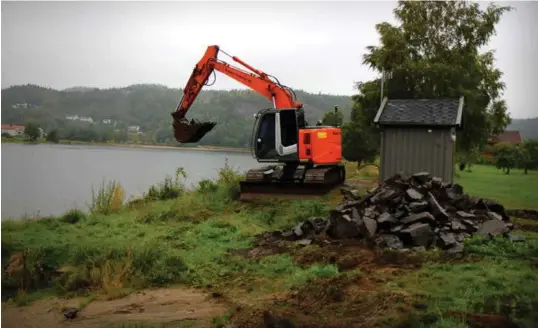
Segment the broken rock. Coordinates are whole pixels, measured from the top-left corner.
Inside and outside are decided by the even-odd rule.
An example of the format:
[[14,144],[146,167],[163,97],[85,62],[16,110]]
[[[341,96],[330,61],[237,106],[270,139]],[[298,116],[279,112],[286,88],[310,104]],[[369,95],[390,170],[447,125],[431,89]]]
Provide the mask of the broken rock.
[[404,224],[409,224],[417,222],[422,222],[426,221],[431,222],[435,222],[435,219],[430,213],[426,212],[423,212],[419,213],[414,213],[403,219],[400,221]]
[[401,231],[402,238],[405,244],[411,244],[415,246],[422,246],[429,247],[432,243],[434,239],[435,234],[431,228],[427,223],[416,223],[402,230]]
[[453,233],[441,233],[439,236],[438,242],[441,248],[446,249],[451,247],[457,243],[457,242]]
[[416,189],[410,188],[406,190],[406,194],[409,200],[412,201],[419,201],[423,199],[423,195],[418,191]]
[[433,216],[437,219],[442,221],[446,221],[449,217],[447,213],[441,206],[438,202],[437,200],[431,192],[428,192],[427,195],[428,202],[430,207],[431,207]]
[[368,217],[364,217],[363,220],[363,224],[359,226],[362,234],[367,237],[371,238],[375,235],[377,228],[377,223],[375,220]]
[[383,212],[377,219],[377,221],[380,227],[385,228],[389,228],[394,225],[398,223],[398,220],[395,218],[389,213],[387,212]]
[[480,227],[477,232],[477,234],[483,237],[494,237],[502,235],[508,232],[509,230],[506,226],[504,222],[499,220],[493,219],[494,220],[489,220],[483,223]]
[[334,228],[330,230],[330,235],[335,238],[340,239],[344,239],[353,238],[359,236],[358,223],[357,221],[353,220],[347,215],[343,215],[335,219],[331,227]]
[[402,249],[404,246],[402,242],[397,236],[393,235],[381,235],[376,238],[375,242],[378,247],[383,248],[387,247],[396,250]]
[[[280,233],[276,238],[300,241],[300,243],[307,243],[315,238],[315,234],[324,234],[325,243],[338,243],[338,239],[366,238],[378,245],[404,250],[414,247],[429,247],[435,245],[452,253],[463,253],[463,241],[477,231],[481,236],[492,236],[505,235],[513,228],[503,206],[495,201],[472,197],[463,193],[463,189],[459,184],[444,183],[440,177],[432,177],[428,172],[421,172],[408,176],[398,174],[388,178],[361,198],[353,189],[348,187],[341,189],[344,201],[329,212],[329,219],[319,218],[310,218],[290,231]],[[506,236],[515,242],[521,239],[517,236]]]
[[408,206],[410,212],[414,212],[415,213],[423,211],[428,208],[429,205],[427,201],[419,201],[415,202],[411,202]]

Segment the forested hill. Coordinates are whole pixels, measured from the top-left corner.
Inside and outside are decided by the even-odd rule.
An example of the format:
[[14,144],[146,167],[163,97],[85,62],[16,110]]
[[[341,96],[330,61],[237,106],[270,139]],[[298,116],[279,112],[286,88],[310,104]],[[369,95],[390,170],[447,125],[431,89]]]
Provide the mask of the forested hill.
[[513,130],[520,131],[520,134],[523,139],[538,139],[538,117],[534,118],[524,119],[512,119],[512,123],[508,126],[506,130]]
[[[66,120],[67,116],[91,117],[94,122],[92,129],[98,129],[99,125],[115,125],[115,130],[126,130],[128,126],[140,126],[140,131],[144,132],[146,138],[150,136],[160,142],[170,142],[171,135],[171,114],[182,95],[181,90],[158,85],[143,84],[119,88],[103,89],[76,87],[61,91],[34,85],[14,86],[2,90],[1,110],[2,123],[21,124],[30,121],[37,122],[45,131],[58,130],[60,134],[67,129],[74,129],[72,125],[77,124],[82,129],[80,121]],[[189,111],[187,117],[218,122],[216,126],[203,140],[203,144],[241,147],[248,145],[252,130],[253,116],[258,110],[271,107],[271,103],[260,95],[248,90],[216,91],[202,91]],[[351,97],[322,94],[313,94],[296,90],[297,100],[303,102],[308,123],[313,124],[337,104],[342,111],[347,122],[352,104]]]

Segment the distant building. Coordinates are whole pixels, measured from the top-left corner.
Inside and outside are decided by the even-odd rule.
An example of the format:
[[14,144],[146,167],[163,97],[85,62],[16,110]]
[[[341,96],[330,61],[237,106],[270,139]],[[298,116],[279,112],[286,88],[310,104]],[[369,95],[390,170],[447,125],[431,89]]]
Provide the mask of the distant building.
[[6,133],[12,136],[20,136],[24,134],[24,126],[9,124],[2,124],[1,127],[1,132],[2,134]]
[[488,144],[490,145],[494,145],[498,143],[510,143],[515,144],[520,143],[523,141],[519,131],[504,131],[504,132],[497,135],[490,136],[488,139]]
[[401,172],[412,174],[425,171],[435,176],[442,178],[445,182],[452,183],[454,174],[456,130],[461,126],[464,97],[458,99],[390,99],[384,98],[373,122],[381,129],[380,179],[382,180]]
[[16,103],[18,104],[14,104],[13,103],[12,108],[17,109],[22,108],[26,109],[30,107],[31,106],[27,103]]
[[103,119],[102,122],[104,124],[112,124],[112,120],[110,119]]
[[89,117],[80,116],[76,115],[67,115],[65,118],[68,120],[77,121],[81,121],[85,122],[92,123],[94,122],[93,118]]
[[128,126],[128,131],[131,132],[140,132],[140,126]]

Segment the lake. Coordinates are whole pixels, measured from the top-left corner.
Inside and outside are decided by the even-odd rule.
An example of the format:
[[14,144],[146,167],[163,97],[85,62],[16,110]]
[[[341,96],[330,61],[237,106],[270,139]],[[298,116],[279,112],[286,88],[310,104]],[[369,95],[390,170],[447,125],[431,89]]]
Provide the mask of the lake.
[[92,198],[92,185],[96,190],[103,181],[115,180],[121,183],[127,196],[140,196],[153,184],[159,183],[168,175],[173,176],[177,167],[183,167],[188,175],[186,183],[192,185],[203,179],[211,179],[216,177],[220,168],[224,167],[226,158],[229,165],[242,171],[261,166],[249,153],[237,153],[176,149],[153,149],[99,146],[39,144],[33,145],[2,143],[1,210],[2,219],[37,215],[41,216],[58,215],[72,208],[87,210]]

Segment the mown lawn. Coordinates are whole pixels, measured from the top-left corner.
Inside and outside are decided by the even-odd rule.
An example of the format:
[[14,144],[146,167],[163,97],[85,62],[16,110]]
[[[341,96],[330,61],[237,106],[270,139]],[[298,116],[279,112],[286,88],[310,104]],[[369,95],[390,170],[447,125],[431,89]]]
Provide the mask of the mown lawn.
[[455,181],[463,186],[465,192],[472,195],[495,199],[502,203],[506,208],[523,209],[538,209],[538,171],[528,171],[528,174],[524,174],[523,170],[513,169],[508,175],[493,166],[479,165],[472,165],[472,172],[462,171],[458,171],[459,177]]

